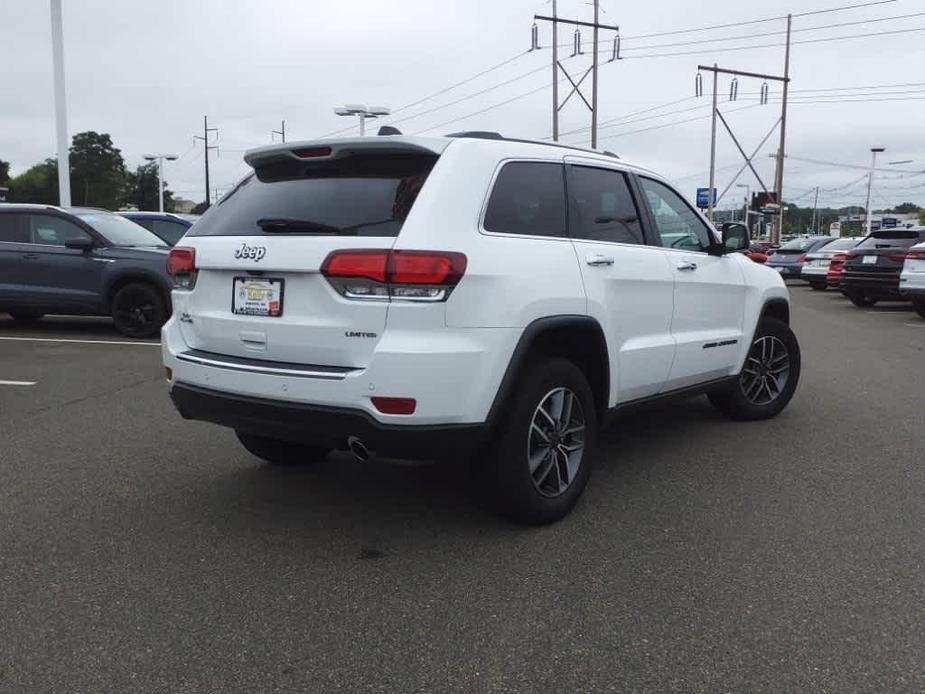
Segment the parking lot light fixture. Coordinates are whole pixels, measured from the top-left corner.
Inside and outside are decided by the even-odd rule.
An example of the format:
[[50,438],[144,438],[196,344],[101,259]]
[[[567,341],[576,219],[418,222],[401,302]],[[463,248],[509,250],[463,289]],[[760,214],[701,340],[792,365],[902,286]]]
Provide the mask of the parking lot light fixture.
[[178,156],[174,154],[148,154],[143,156],[146,161],[157,161],[159,204],[159,212],[164,213],[163,196],[163,177],[162,175],[163,161],[173,161],[178,159]]
[[390,109],[382,106],[376,106],[368,108],[362,104],[348,104],[342,107],[338,107],[334,109],[336,115],[349,117],[356,116],[359,118],[360,130],[360,135],[365,137],[365,119],[372,119],[391,114]]

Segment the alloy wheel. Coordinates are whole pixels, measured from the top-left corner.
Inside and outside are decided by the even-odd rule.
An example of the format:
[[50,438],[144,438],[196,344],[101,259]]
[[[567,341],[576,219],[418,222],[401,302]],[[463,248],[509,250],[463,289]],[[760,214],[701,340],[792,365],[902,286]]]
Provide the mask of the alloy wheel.
[[740,386],[746,399],[754,405],[766,405],[775,401],[785,389],[790,373],[790,354],[785,344],[778,337],[767,335],[755,340],[747,358],[740,379]]
[[536,489],[546,497],[560,496],[571,484],[575,478],[582,461],[585,443],[585,418],[580,399],[569,388],[561,387],[550,391],[541,400],[533,415],[528,435],[527,453],[531,478]]

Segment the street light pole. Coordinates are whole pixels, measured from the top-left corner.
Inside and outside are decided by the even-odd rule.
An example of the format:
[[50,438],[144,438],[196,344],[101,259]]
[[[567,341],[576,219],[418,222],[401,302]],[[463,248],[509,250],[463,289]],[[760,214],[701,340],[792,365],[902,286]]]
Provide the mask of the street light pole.
[[870,235],[872,231],[872,212],[870,206],[870,202],[873,176],[876,165],[877,154],[881,152],[885,151],[885,147],[871,147],[872,158],[870,171],[868,177],[868,181],[866,201],[866,221],[867,235]]
[[143,156],[146,161],[157,161],[158,188],[159,208],[158,207],[160,213],[164,213],[163,194],[164,187],[162,171],[164,160],[173,161],[177,159],[177,155],[171,154],[151,154]]
[[50,0],[51,18],[53,72],[57,149],[57,156],[59,191],[59,205],[65,207],[71,206],[69,154],[69,143],[67,123],[63,44],[62,5],[61,0]]
[[359,118],[360,132],[361,137],[365,136],[365,120],[385,116],[390,114],[390,109],[383,107],[372,107],[368,108],[364,105],[360,104],[350,104],[333,109],[338,116],[356,116]]
[[741,184],[736,184],[736,188],[745,188],[746,190],[743,207],[745,224],[749,232],[749,239],[751,239],[751,230],[749,208],[750,192],[750,188],[749,184]]

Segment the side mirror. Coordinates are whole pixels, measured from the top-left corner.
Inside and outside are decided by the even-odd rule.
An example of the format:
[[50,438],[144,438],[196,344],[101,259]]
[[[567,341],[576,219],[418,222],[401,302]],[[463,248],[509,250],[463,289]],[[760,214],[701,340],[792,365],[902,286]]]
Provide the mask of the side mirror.
[[749,249],[750,245],[750,240],[748,228],[744,224],[733,222],[726,222],[721,226],[722,241],[724,252],[735,252]]
[[65,247],[69,249],[78,250],[82,252],[87,252],[94,248],[96,244],[92,238],[88,237],[79,237],[65,240]]

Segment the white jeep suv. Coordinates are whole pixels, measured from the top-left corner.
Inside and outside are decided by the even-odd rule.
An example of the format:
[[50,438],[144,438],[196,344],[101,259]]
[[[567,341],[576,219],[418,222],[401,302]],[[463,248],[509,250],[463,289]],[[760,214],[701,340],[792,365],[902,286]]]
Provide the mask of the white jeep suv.
[[734,251],[748,246],[742,225],[724,226],[723,239],[663,178],[611,155],[557,145],[507,139],[493,133],[463,133],[445,137],[386,136],[283,144],[252,150],[244,158],[254,170],[198,220],[168,259],[174,281],[173,316],[163,329],[163,354],[172,400],[183,417],[230,426],[250,453],[271,463],[306,463],[347,447],[357,455],[432,459],[466,454],[479,466],[481,484],[501,512],[528,523],[558,520],[572,508],[589,478],[597,430],[616,410],[670,395],[706,393],[719,410],[736,419],[763,419],[780,413],[795,392],[800,372],[800,348],[789,326],[788,294],[780,275]]

